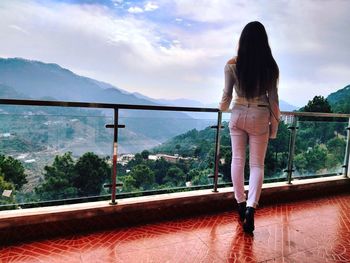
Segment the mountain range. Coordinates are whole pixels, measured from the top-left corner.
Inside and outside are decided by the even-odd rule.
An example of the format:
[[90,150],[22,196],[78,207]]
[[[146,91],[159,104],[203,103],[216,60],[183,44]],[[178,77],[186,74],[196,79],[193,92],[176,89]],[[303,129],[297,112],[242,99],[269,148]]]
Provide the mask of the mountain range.
[[[69,70],[63,68],[57,65],[17,58],[4,59],[0,58],[0,98],[73,101],[122,104],[151,105],[163,105],[163,104],[137,96],[109,84],[75,74]],[[172,137],[194,128],[201,129],[209,125],[208,121],[196,121],[184,112],[133,110],[120,110],[119,119],[120,123],[126,125],[126,129],[121,130],[120,135],[120,141],[124,142],[119,150],[130,151],[134,151],[155,146]],[[33,107],[21,106],[15,107],[0,105],[0,112],[6,113],[27,114],[39,113],[45,115],[49,114],[78,116],[76,115],[94,115],[97,117],[105,116],[111,121],[109,117],[113,114],[112,110],[102,110],[93,112],[90,110],[68,108],[46,107]]]
[[[144,95],[140,93],[131,93],[107,83],[99,81],[86,77],[78,75],[69,70],[52,63],[46,63],[18,58],[7,58],[9,59],[0,58],[0,84],[14,88],[23,98],[26,97],[34,99],[53,98],[57,100],[71,101],[124,104],[153,105],[185,106],[194,107],[217,107],[218,102],[214,102],[210,104],[204,104],[196,100],[184,99],[155,99]],[[280,100],[281,109],[286,111],[296,109],[296,107]]]
[[[52,63],[46,63],[18,58],[0,58],[0,98],[74,101],[103,103],[149,105],[187,106],[194,107],[208,107],[213,108],[217,107],[218,102],[214,102],[210,104],[205,104],[195,100],[183,99],[155,99],[140,93],[131,93],[113,85],[83,76],[78,75],[69,70]],[[139,136],[143,140],[145,145],[155,145],[163,142],[172,137],[180,134],[194,128],[199,129],[215,124],[217,114],[213,113],[191,112],[150,111],[141,110],[120,110],[120,123],[125,124],[127,128],[121,132],[121,136],[124,136],[135,139]],[[332,109],[337,109],[338,112],[342,110],[346,112],[349,100],[350,102],[350,86],[329,95],[328,99],[332,105]],[[292,111],[298,108],[284,101],[280,100],[280,107],[282,111]],[[67,115],[78,115],[77,111],[67,108],[61,108],[59,113],[66,112]],[[112,111],[104,110],[99,112],[104,116],[111,117]],[[52,107],[45,109],[47,113],[52,111]],[[80,109],[79,114],[83,114],[84,111]],[[5,107],[0,106],[0,111]],[[17,112],[21,108],[17,106]],[[228,113],[224,118],[229,117]]]

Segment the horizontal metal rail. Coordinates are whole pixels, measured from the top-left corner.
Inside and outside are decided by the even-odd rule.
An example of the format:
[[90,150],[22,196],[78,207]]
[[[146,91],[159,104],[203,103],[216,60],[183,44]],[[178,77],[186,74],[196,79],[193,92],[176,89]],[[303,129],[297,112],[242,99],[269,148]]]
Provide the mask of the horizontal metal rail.
[[[281,115],[298,116],[315,117],[331,117],[350,118],[350,114],[334,113],[330,113],[312,112],[305,112],[285,111],[281,111]],[[231,110],[226,110],[228,111],[224,111],[224,113],[231,113]]]
[[[217,108],[211,108],[189,107],[170,106],[154,105],[145,105],[123,104],[104,103],[86,102],[80,102],[58,101],[32,100],[20,99],[0,99],[0,104],[9,105],[35,106],[44,106],[67,107],[72,107],[95,108],[113,109],[116,108],[120,109],[141,110],[150,110],[173,111],[179,111],[202,112],[217,112],[221,111]],[[319,117],[333,117],[350,118],[350,114],[332,113],[306,112],[301,112],[281,111],[282,115],[300,116]],[[227,111],[224,111],[224,113],[230,113],[231,109]]]
[[297,112],[281,111],[281,114],[284,115],[300,116],[315,117],[332,117],[349,118],[350,116],[350,114],[334,113],[330,113],[312,112]]
[[101,103],[79,102],[55,101],[33,100],[6,99],[0,99],[0,104],[10,105],[33,106],[44,106],[67,107],[76,107],[93,108],[114,109],[118,108],[118,109],[141,110],[178,111],[201,112],[219,112],[219,109],[215,108],[186,107],[171,106],[151,105],[143,105],[123,104]]

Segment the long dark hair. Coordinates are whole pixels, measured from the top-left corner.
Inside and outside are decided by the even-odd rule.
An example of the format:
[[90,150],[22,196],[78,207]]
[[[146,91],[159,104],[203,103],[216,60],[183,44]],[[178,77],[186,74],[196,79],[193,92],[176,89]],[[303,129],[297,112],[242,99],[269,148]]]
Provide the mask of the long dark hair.
[[264,27],[260,22],[255,21],[247,24],[244,28],[240,36],[236,68],[237,68],[237,74],[239,85],[239,90],[245,98],[251,98],[262,95],[272,88],[276,87],[279,76],[279,69],[272,55],[270,46],[269,46],[267,34]]

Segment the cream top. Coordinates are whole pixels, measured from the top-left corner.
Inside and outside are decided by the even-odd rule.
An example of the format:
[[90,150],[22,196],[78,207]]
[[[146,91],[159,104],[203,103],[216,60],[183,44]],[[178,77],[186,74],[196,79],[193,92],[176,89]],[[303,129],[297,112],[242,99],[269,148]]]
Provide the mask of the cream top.
[[238,85],[238,80],[236,72],[236,64],[226,64],[225,69],[225,86],[223,90],[223,95],[219,107],[220,110],[224,111],[228,110],[232,100],[233,100],[234,104],[256,104],[269,105],[271,113],[270,120],[271,125],[270,128],[270,138],[276,138],[280,116],[279,102],[277,90],[277,87],[273,87],[265,94],[251,99],[247,99],[239,94]]

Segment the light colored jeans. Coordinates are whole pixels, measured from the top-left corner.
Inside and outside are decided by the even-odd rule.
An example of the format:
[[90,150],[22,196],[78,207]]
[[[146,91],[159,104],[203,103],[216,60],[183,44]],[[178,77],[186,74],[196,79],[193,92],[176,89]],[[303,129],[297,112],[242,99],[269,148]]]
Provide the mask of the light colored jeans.
[[247,205],[256,208],[260,197],[264,174],[264,162],[269,136],[269,123],[270,113],[268,107],[260,107],[257,105],[241,105],[235,104],[232,110],[231,119],[229,124],[232,147],[232,152],[231,175],[235,197],[238,203],[245,202],[246,200],[244,189],[244,171],[246,155],[246,147],[249,142],[249,164],[250,168],[249,185],[249,190],[248,194]]

